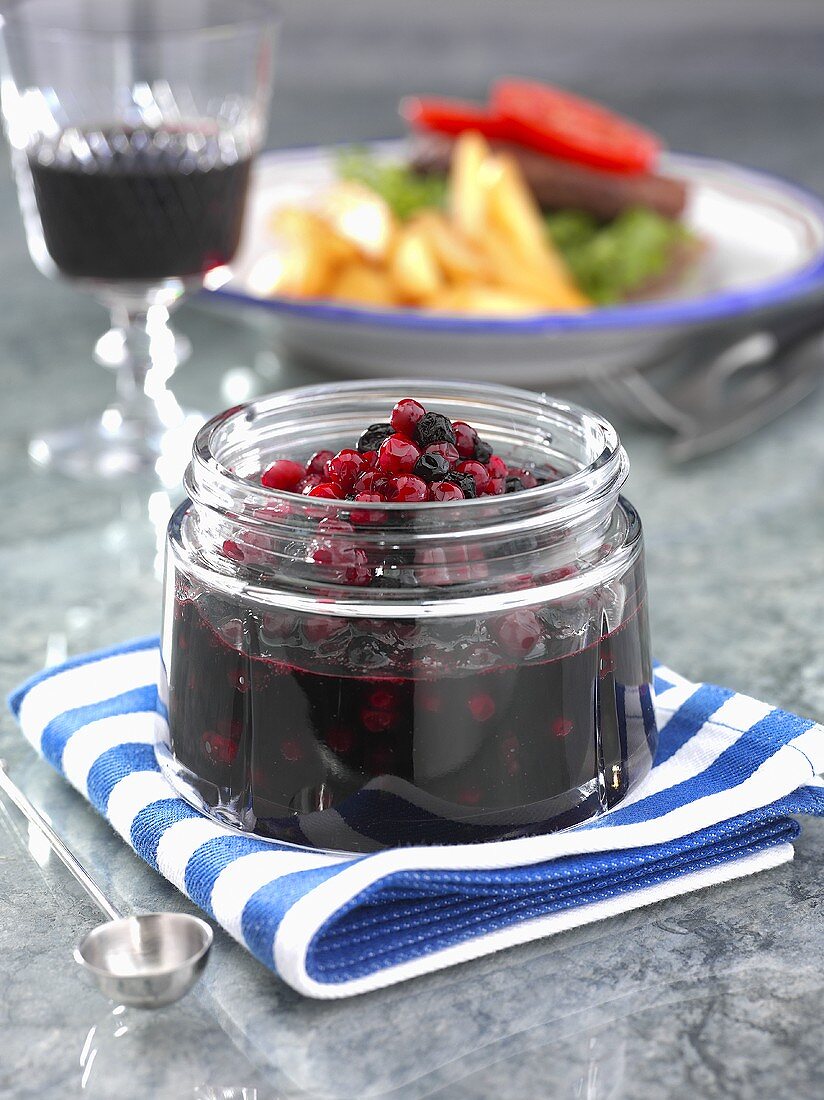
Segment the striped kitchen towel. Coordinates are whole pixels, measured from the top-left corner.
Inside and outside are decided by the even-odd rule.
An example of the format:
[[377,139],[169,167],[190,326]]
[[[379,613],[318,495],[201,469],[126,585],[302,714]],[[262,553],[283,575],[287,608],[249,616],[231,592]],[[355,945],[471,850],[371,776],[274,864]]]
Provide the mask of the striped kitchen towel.
[[550,835],[472,845],[398,848],[360,856],[344,856],[261,841],[213,824],[177,797],[158,770],[152,747],[155,721],[166,721],[155,687],[159,655],[156,637],[80,657],[33,677],[13,694],[9,702],[29,742],[82,793],[126,840],[145,859],[284,980],[308,997],[335,998],[361,993],[507,947],[790,861],[799,826],[791,814],[824,814],[824,784],[815,777],[824,769],[824,727],[719,687],[695,684],[660,666],[656,671],[656,707],[661,734],[657,763],[641,788],[611,813],[579,827]]

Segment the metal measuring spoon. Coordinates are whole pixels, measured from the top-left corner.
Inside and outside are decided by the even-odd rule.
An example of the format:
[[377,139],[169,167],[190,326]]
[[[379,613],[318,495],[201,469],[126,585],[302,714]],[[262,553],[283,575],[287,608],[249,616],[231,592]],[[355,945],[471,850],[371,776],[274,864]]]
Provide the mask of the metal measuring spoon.
[[205,968],[213,940],[213,930],[203,919],[184,913],[153,913],[124,917],[108,900],[98,886],[54,830],[8,775],[5,762],[0,759],[0,788],[27,819],[41,831],[51,848],[100,909],[109,919],[89,932],[74,949],[75,960],[92,976],[103,993],[116,1002],[133,1007],[156,1008],[175,1002],[189,991]]

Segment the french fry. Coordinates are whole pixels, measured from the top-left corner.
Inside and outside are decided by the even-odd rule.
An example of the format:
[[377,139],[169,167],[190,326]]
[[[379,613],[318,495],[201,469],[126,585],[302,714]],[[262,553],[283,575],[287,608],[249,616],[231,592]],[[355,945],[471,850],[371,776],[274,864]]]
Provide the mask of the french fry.
[[317,208],[318,214],[341,238],[355,246],[361,255],[373,261],[382,261],[387,259],[392,248],[397,230],[396,221],[386,202],[377,194],[364,185],[355,182],[343,181],[328,190],[319,200]]
[[496,156],[489,160],[484,178],[488,188],[487,203],[490,230],[496,229],[503,240],[508,242],[513,258],[525,265],[545,280],[547,293],[552,301],[553,308],[566,309],[584,308],[589,302],[575,285],[563,261],[548,241],[540,212],[514,161],[507,156]]
[[485,165],[490,155],[489,146],[481,134],[475,131],[465,131],[458,137],[453,151],[448,188],[448,208],[454,225],[469,241],[476,242],[482,238],[488,219],[488,189],[484,180]]
[[397,304],[395,291],[386,271],[373,266],[362,260],[358,259],[349,262],[340,270],[327,292],[326,297],[336,300],[353,302],[358,304],[387,307]]
[[571,293],[568,285],[548,275],[547,271],[526,263],[512,247],[511,242],[496,228],[490,228],[485,235],[483,245],[490,277],[485,281],[495,286],[529,298],[545,310],[564,310],[579,308],[577,292]]
[[545,308],[540,302],[510,290],[478,283],[465,283],[461,285],[447,287],[430,300],[426,308],[436,311],[463,314],[498,316],[518,316],[539,313]]
[[278,238],[278,246],[274,252],[261,258],[252,269],[249,282],[255,293],[265,296],[280,294],[299,297],[313,297],[322,295],[341,264],[358,255],[354,245],[340,237],[325,221],[312,211],[301,207],[284,207],[277,211],[272,221],[272,228]]
[[441,270],[423,233],[413,224],[399,230],[389,265],[389,274],[400,299],[412,303],[424,303],[435,295],[443,285],[444,281]]
[[489,264],[487,258],[482,251],[468,242],[440,211],[426,210],[415,217],[414,223],[426,240],[434,256],[447,278],[457,282],[477,279],[487,277]]
[[314,211],[303,207],[287,206],[279,209],[272,218],[271,226],[274,233],[287,247],[299,243],[324,251],[331,262],[339,263],[357,256],[358,252],[356,246],[337,232],[324,218]]

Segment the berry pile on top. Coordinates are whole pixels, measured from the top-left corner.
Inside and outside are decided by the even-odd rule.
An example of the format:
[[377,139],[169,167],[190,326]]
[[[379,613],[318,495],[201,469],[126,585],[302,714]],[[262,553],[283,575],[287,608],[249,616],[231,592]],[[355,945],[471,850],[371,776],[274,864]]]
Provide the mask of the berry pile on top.
[[260,480],[265,487],[317,497],[372,503],[391,502],[411,504],[432,501],[440,502],[517,492],[540,485],[545,481],[526,468],[510,466],[468,424],[428,410],[413,398],[403,398],[394,406],[389,422],[369,425],[362,433],[355,449],[316,452],[305,465],[285,458],[274,461],[263,473]]

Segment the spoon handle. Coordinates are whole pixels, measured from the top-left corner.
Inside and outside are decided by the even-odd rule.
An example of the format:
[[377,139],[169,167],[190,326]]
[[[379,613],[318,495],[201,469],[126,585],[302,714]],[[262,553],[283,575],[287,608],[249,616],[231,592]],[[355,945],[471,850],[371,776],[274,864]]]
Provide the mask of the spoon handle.
[[0,760],[0,788],[30,823],[34,824],[45,837],[53,851],[101,910],[109,919],[116,920],[121,919],[121,915],[108,900],[100,888],[52,827],[11,779],[8,774],[5,761]]

